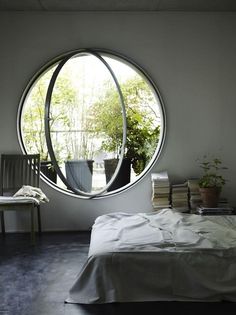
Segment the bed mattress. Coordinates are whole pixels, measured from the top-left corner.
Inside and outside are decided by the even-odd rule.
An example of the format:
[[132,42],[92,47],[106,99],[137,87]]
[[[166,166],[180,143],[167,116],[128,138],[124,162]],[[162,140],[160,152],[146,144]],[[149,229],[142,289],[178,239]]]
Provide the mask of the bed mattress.
[[185,214],[169,209],[165,209],[159,212],[130,214],[126,213],[112,213],[98,217],[93,225],[90,246],[87,260],[70,291],[67,303],[100,303],[123,302],[152,301],[219,301],[223,300],[236,301],[236,216],[203,216],[191,214]]

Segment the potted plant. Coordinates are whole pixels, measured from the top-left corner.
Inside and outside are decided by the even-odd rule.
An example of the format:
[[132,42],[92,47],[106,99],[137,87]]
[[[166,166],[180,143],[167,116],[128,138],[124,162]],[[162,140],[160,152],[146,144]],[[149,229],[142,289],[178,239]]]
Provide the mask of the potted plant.
[[76,188],[82,191],[87,192],[91,192],[92,188],[93,163],[94,162],[93,160],[77,159],[75,160],[69,160],[65,161],[65,165],[66,177],[68,182],[71,187]]
[[[160,126],[157,122],[152,106],[155,102],[152,97],[150,90],[144,81],[139,78],[135,77],[121,84],[121,88],[126,108],[127,134],[124,158],[119,172],[116,179],[111,186],[109,190],[113,190],[122,187],[130,182],[130,172],[132,167],[137,176],[143,171],[155,152],[160,133]],[[103,139],[100,150],[108,153],[114,158],[104,160],[104,164],[107,182],[109,181],[117,166],[120,155],[120,149],[122,145],[123,129],[123,124],[121,110],[121,106],[117,91],[114,89],[110,88],[99,101],[95,103],[91,109],[91,114],[90,123],[94,131],[98,135],[102,135]]]
[[78,189],[85,192],[91,192],[92,188],[93,164],[94,160],[93,159],[93,153],[94,155],[92,141],[87,133],[88,132],[80,133],[70,133],[69,131],[68,135],[69,139],[66,145],[67,147],[66,152],[67,150],[67,158],[65,162],[65,167],[66,177],[68,182],[71,187]]
[[[131,164],[131,160],[128,158],[124,158],[122,161],[119,173],[114,181],[107,190],[108,191],[112,191],[124,186],[130,183]],[[106,183],[108,183],[112,177],[117,167],[119,160],[119,158],[112,158],[108,159],[104,159],[104,164],[106,180]]]
[[[144,123],[146,122],[142,122],[142,113],[137,110],[131,110],[127,109],[127,137],[125,149],[125,153],[124,158],[121,165],[120,171],[114,183],[111,185],[110,190],[114,190],[118,188],[122,187],[130,182],[130,178],[131,168],[132,167],[135,174],[138,175],[142,172],[152,156],[159,136],[160,130],[158,125],[155,129],[148,128],[150,126]],[[117,149],[117,144],[120,148],[122,141],[122,133],[120,133],[120,137],[117,137],[117,134],[110,132],[112,133],[107,133],[106,141],[103,142],[102,148],[109,152],[115,152]],[[117,158],[103,161],[105,162],[105,170],[107,179],[107,183],[111,176],[106,174],[113,174],[115,170],[118,163],[119,152],[117,152]]]
[[203,171],[203,175],[202,176],[199,180],[199,189],[201,197],[203,202],[203,206],[211,208],[212,207],[217,207],[219,200],[220,194],[223,186],[225,185],[226,181],[222,175],[219,173],[223,170],[227,169],[226,167],[222,166],[222,162],[221,159],[217,158],[210,159],[210,160],[205,156],[203,160],[199,162],[200,166]]
[[50,180],[55,183],[57,183],[57,174],[51,161],[49,160],[41,160],[40,165],[40,169],[43,174]]

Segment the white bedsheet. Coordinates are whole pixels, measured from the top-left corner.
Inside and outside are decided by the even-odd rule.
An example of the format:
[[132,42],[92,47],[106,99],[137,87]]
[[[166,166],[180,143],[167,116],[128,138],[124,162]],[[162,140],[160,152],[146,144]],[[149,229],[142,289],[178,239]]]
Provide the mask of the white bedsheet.
[[236,216],[204,216],[178,213],[170,209],[165,209],[157,213],[140,213],[136,214],[114,213],[98,217],[93,226],[89,253],[87,261],[70,291],[70,295],[67,302],[76,303],[99,303],[141,301],[178,300],[183,301],[216,301],[225,300],[236,301]]

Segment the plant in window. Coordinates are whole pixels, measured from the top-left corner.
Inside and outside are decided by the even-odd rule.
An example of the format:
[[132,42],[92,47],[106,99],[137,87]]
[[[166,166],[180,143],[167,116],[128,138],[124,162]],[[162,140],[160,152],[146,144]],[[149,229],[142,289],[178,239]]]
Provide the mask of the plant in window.
[[[160,127],[158,123],[158,118],[152,106],[156,104],[153,96],[150,91],[150,89],[145,81],[136,76],[120,85],[126,106],[127,126],[127,137],[125,151],[125,158],[130,159],[133,169],[137,175],[141,173],[153,155],[157,145],[160,133]],[[101,100],[93,105],[90,121],[91,127],[98,133],[103,133],[104,137],[101,149],[112,153],[118,157],[120,152],[120,148],[122,144],[122,138],[123,132],[121,110],[118,92],[114,89],[110,88],[105,90],[107,91]]]
[[87,111],[83,109],[83,102],[82,104],[77,100],[76,104],[71,104],[68,109],[68,121],[67,126],[68,128],[66,136],[67,139],[66,144],[67,158],[65,162],[65,167],[67,180],[71,187],[77,188],[83,191],[90,192],[92,187],[93,161],[94,150],[93,149],[93,140],[88,129],[87,122]]
[[[55,182],[56,180],[56,174],[51,161],[50,160],[48,149],[46,143],[44,127],[44,120],[45,102],[48,85],[54,69],[53,68],[49,71],[37,81],[24,108],[24,122],[23,126],[24,142],[28,152],[33,153],[39,153],[41,161],[41,171],[50,179]],[[68,125],[68,119],[67,114],[64,110],[64,106],[68,105],[74,102],[76,94],[70,85],[70,81],[65,76],[59,77],[59,79],[55,89],[55,93],[53,94],[52,101],[54,105],[50,121],[50,128],[55,149],[55,155],[60,165],[65,159],[65,154],[63,150],[66,141],[63,141],[63,137],[60,136],[60,130],[66,125]]]
[[[106,174],[106,161],[114,157],[114,161],[116,176],[114,183],[120,174],[130,173],[130,181],[135,181],[137,175],[143,172],[145,168],[151,166],[150,161],[155,158],[162,147],[159,143],[160,129],[162,135],[165,128],[163,121],[162,102],[154,86],[144,74],[141,68],[121,56],[104,51],[81,49],[59,56],[50,63],[41,68],[38,74],[34,76],[24,92],[20,106],[19,125],[19,134],[25,153],[40,153],[41,159],[49,165],[48,156],[53,160],[59,181],[58,186],[64,189],[66,188],[78,195],[90,196],[102,193],[109,189],[104,173]],[[67,179],[68,170],[66,165],[68,161],[72,162],[85,161],[94,162],[94,170],[85,164],[85,168],[89,170],[90,174],[93,172],[92,188],[85,188],[79,183],[78,188]],[[72,170],[72,177],[75,179],[77,170],[80,177],[85,178],[83,171],[76,167],[76,171]],[[127,125],[126,144],[123,152],[121,152],[124,136],[124,125]],[[128,171],[121,169],[126,160],[129,167]],[[121,156],[124,158],[119,163],[119,172],[117,172],[117,164]],[[123,121],[125,114],[122,110],[126,112],[127,124]],[[129,181],[121,184],[119,188],[126,185]],[[119,100],[122,93],[124,102]],[[131,171],[131,162],[135,173]]]

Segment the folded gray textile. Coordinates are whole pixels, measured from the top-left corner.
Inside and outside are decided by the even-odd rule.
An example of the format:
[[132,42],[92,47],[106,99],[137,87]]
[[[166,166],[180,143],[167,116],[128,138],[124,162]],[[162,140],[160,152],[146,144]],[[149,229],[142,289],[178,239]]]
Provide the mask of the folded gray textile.
[[22,188],[21,188],[15,193],[13,197],[31,197],[35,198],[39,202],[49,202],[49,200],[45,194],[44,194],[40,188],[27,185],[23,185]]

